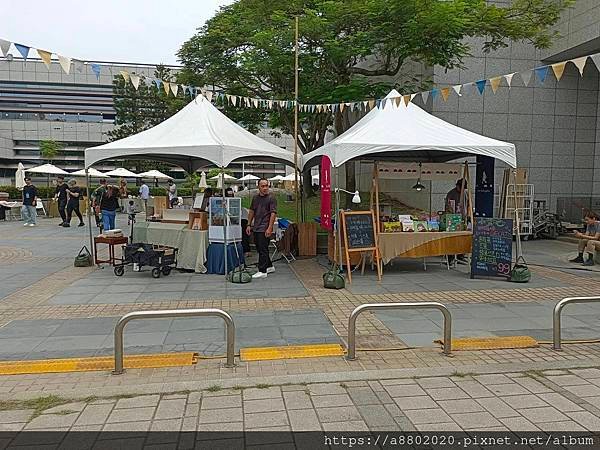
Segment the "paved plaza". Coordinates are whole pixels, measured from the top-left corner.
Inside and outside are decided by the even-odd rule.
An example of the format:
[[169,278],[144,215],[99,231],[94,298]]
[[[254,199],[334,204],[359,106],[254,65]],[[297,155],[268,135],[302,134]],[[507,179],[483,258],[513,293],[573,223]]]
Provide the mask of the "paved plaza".
[[[600,430],[600,346],[597,342],[600,304],[568,305],[563,314],[563,339],[578,341],[565,344],[562,352],[551,350],[552,310],[557,301],[568,296],[597,295],[600,289],[599,269],[583,270],[566,262],[574,252],[574,244],[560,241],[530,241],[522,244],[533,274],[530,284],[515,284],[499,280],[470,279],[466,265],[448,268],[439,259],[428,260],[426,271],[421,261],[397,261],[386,268],[381,283],[371,271],[353,276],[353,283],[340,291],[324,290],[321,277],[327,263],[324,257],[277,262],[275,274],[247,285],[230,285],[220,276],[173,271],[170,276],[153,279],[148,272],[115,277],[110,268],[74,268],[73,257],[88,240],[87,228],[60,229],[52,219],[40,219],[38,228],[23,228],[19,222],[0,222],[0,361],[30,360],[113,355],[113,326],[120,316],[132,311],[208,307],[222,308],[233,316],[236,326],[236,354],[240,348],[347,342],[347,319],[354,308],[363,303],[439,301],[447,305],[453,316],[453,337],[530,336],[539,341],[539,347],[462,351],[444,357],[435,341],[442,337],[442,317],[438,311],[419,310],[364,313],[357,322],[358,359],[351,362],[342,357],[249,361],[236,360],[235,368],[224,367],[224,324],[217,318],[159,319],[129,323],[125,332],[125,354],[197,352],[201,358],[193,366],[147,369],[129,369],[121,376],[112,375],[107,371],[0,376],[0,430],[16,432],[23,429],[80,430],[242,431],[247,430],[374,430]],[[244,437],[228,435],[224,448]],[[276,436],[285,442],[295,437],[284,433]],[[49,408],[38,407],[50,395]]]

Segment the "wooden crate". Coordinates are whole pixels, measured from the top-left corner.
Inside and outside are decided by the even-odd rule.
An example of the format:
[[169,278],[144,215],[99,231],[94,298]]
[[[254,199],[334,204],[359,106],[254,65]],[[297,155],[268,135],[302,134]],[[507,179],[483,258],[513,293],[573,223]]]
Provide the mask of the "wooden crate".
[[298,238],[299,256],[316,256],[317,252],[317,223],[302,223],[298,224]]

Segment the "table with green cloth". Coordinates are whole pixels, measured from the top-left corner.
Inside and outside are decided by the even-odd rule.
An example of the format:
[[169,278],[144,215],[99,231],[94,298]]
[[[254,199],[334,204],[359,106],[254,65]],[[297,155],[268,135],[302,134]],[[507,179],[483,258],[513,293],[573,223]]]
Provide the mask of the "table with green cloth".
[[133,242],[141,242],[178,248],[177,265],[178,268],[189,269],[199,273],[205,273],[207,269],[205,267],[208,244],[208,232],[188,229],[186,224],[178,224],[154,222],[137,222],[134,226]]

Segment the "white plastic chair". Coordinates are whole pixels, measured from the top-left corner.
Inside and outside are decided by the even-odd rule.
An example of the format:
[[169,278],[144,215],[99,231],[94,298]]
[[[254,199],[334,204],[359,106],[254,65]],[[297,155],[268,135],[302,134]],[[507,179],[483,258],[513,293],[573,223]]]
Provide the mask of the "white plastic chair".
[[36,199],[36,212],[40,210],[41,209],[43,213],[43,215],[47,217],[47,213],[41,199]]

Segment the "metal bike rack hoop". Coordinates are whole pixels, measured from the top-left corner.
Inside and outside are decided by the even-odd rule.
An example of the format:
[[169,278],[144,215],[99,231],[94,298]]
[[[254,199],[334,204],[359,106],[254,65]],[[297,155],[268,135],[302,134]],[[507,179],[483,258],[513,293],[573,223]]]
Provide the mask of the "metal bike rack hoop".
[[444,338],[443,353],[447,355],[451,354],[451,335],[452,321],[451,314],[447,307],[441,303],[437,302],[416,302],[414,303],[384,303],[364,304],[356,307],[349,317],[348,326],[348,331],[347,354],[346,359],[351,360],[356,359],[356,321],[358,316],[362,313],[369,310],[415,309],[437,309],[444,315],[443,328]]
[[123,357],[124,349],[123,338],[124,328],[126,324],[133,320],[142,319],[152,319],[174,317],[191,317],[214,316],[223,318],[226,325],[226,336],[227,358],[226,367],[234,367],[235,329],[234,321],[231,316],[226,312],[220,309],[207,308],[205,309],[190,309],[170,310],[144,311],[132,312],[121,317],[115,326],[114,333],[114,346],[115,368],[113,374],[118,375],[123,373]]
[[585,303],[600,302],[600,297],[596,296],[597,297],[571,297],[565,298],[559,301],[555,306],[553,312],[553,349],[557,351],[561,351],[561,315],[562,311],[567,304],[576,303]]

